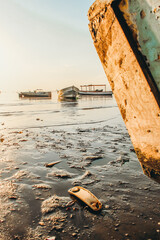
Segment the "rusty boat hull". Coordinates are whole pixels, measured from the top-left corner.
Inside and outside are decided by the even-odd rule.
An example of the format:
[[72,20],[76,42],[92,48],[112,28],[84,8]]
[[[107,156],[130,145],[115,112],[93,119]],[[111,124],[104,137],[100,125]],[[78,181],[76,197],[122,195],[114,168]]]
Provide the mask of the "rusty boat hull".
[[[160,51],[159,53],[160,45],[159,35],[160,7],[157,0],[153,2],[151,7],[148,0],[142,1],[120,1],[96,0],[92,5],[88,11],[89,29],[96,49],[117,103],[134,147],[135,151],[145,173],[149,176],[160,178]],[[154,49],[150,48],[154,44]]]

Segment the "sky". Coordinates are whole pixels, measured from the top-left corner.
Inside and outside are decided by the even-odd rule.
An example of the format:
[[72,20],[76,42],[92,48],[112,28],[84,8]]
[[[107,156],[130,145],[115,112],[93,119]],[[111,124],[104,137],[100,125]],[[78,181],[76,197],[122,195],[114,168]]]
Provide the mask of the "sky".
[[94,47],[93,42],[88,27],[88,23],[87,12],[94,0],[8,0],[0,0],[0,86],[1,91],[13,90],[18,91],[25,91],[37,89],[51,90],[51,91],[63,88],[72,85],[78,86],[85,84],[105,84],[109,87],[108,82],[98,56]]

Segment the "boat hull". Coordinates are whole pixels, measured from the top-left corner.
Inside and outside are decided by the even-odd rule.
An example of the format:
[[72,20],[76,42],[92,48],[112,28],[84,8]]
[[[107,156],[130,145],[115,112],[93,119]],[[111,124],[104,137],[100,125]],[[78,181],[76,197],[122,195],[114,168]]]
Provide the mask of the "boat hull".
[[83,95],[94,96],[112,96],[112,91],[102,92],[97,92],[99,91],[95,92],[97,91],[93,92],[89,92],[81,91],[80,90],[79,95]]
[[59,91],[58,92],[58,96],[59,100],[68,100],[66,99],[76,100],[78,96],[79,90],[79,89],[73,86],[70,87],[62,89]]
[[22,98],[51,98],[52,95],[51,92],[41,92],[43,93],[39,92],[21,92],[20,94],[19,92],[19,97]]
[[[135,42],[134,35],[133,37],[128,28],[127,23],[123,18],[116,3],[120,1],[96,0],[91,7],[88,13],[89,22],[89,28],[96,50],[98,54],[117,103],[133,144],[135,151],[144,171],[148,175],[153,177],[159,175],[160,177],[160,152],[159,148],[160,146],[159,142],[160,136],[160,101],[159,92],[155,84],[153,77],[143,56],[139,50],[139,46]],[[141,18],[141,23],[144,18]]]

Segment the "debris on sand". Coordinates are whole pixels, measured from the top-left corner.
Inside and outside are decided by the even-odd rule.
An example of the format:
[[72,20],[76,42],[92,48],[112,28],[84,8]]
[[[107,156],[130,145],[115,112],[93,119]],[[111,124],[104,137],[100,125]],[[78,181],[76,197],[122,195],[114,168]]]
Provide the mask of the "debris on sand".
[[11,178],[14,179],[19,179],[20,180],[24,178],[29,179],[33,179],[31,180],[40,178],[40,176],[30,172],[27,170],[20,170],[14,174]]
[[70,178],[74,175],[68,172],[69,171],[62,170],[55,168],[52,172],[47,174],[48,177],[52,177],[65,178]]
[[83,161],[83,166],[88,166],[89,165],[94,161],[100,159],[104,158],[103,157],[102,155],[90,155],[92,156],[87,156],[83,157],[82,163]]
[[47,163],[44,165],[47,167],[52,167],[57,164],[61,162],[62,161],[55,161],[57,162]]
[[37,184],[32,186],[35,188],[40,189],[49,189],[53,188],[49,185],[45,184]]
[[50,230],[56,229],[54,230],[62,230],[63,228],[68,215],[67,214],[65,211],[66,206],[70,199],[69,197],[60,197],[56,195],[53,196],[43,201],[41,207],[42,217],[40,221],[41,225],[42,225],[43,222]]
[[2,212],[7,213],[7,209],[11,209],[8,206],[10,205],[10,201],[9,203],[8,199],[16,199],[18,198],[17,193],[17,187],[19,187],[15,184],[11,182],[13,181],[1,181],[0,190],[0,207],[1,217],[3,216]]
[[93,174],[89,171],[86,171],[84,174],[84,176],[83,174],[81,178],[83,179],[92,175]]
[[60,197],[56,195],[55,195],[51,197],[42,202],[41,209],[42,213],[45,214],[46,214],[50,212],[54,212],[58,210],[57,209],[61,208],[61,209],[66,207],[68,203],[70,200],[70,198],[68,197]]
[[78,198],[90,207],[93,211],[97,211],[101,210],[102,206],[102,203],[88,190],[82,187],[78,186],[77,186],[75,187],[74,187],[68,190],[69,194],[70,194]]
[[28,177],[29,173],[28,171],[20,170],[12,176],[14,177],[12,178],[20,179],[26,177]]
[[89,171],[87,170],[83,175],[75,179],[74,180],[72,183],[72,185],[76,186],[82,184],[83,182],[83,185],[87,185],[95,183],[95,180],[97,183],[98,179],[97,181],[96,176]]
[[[95,184],[96,181],[97,183],[97,180],[89,179],[85,179],[83,182],[83,185],[88,185]],[[82,184],[82,182],[79,178],[79,180],[76,180],[72,182],[72,185],[77,186],[81,184]]]
[[127,162],[129,162],[129,158],[126,156],[119,156],[117,159],[110,162],[109,163],[109,164],[114,165],[120,164],[121,166]]
[[46,225],[53,230],[53,229],[58,230],[59,230],[63,229],[65,220],[66,220],[67,216],[67,214],[62,212],[62,211],[59,210],[49,215],[45,215],[47,216],[43,217],[44,221],[48,224]]
[[102,155],[91,155],[93,156],[88,156],[84,157],[84,159],[82,160],[86,161],[90,161],[90,162],[103,158]]
[[75,201],[71,200],[73,201],[69,201],[66,205],[66,207],[70,207],[74,205],[75,203]]
[[52,237],[46,238],[46,240],[56,240],[56,237],[54,236]]
[[[16,229],[17,226],[22,227],[23,224],[28,224],[30,218],[29,214],[25,216],[25,220],[24,218],[22,222],[21,220],[22,218],[22,214],[21,210],[23,209],[23,213],[29,211],[29,209],[28,205],[25,200],[21,197],[20,193],[24,186],[23,184],[19,185],[14,183],[11,181],[2,180],[0,186],[0,222],[4,224],[2,225],[1,223],[0,230],[0,239],[8,239],[8,240],[12,239],[8,236],[9,232],[6,232],[5,228],[6,229]],[[5,233],[5,237],[3,238],[3,232]]]
[[19,197],[18,196],[13,194],[14,195],[8,196],[8,198],[13,200],[14,198],[15,200]]
[[[158,204],[158,199],[159,187],[156,182],[152,182],[143,175],[137,158],[125,127],[115,118],[114,123],[117,127],[111,127],[112,121],[106,125],[96,123],[92,129],[93,123],[87,120],[90,125],[84,124],[65,126],[58,124],[59,126],[47,127],[47,122],[43,125],[35,126],[36,121],[32,123],[28,123],[30,127],[12,133],[14,127],[10,129],[1,127],[0,138],[1,153],[0,166],[0,239],[4,240],[23,239],[31,240],[86,239],[93,239],[97,238],[108,239],[118,239],[122,237],[136,239],[137,232],[140,239],[149,239],[152,233],[152,238],[157,239],[160,225]],[[77,198],[68,194],[67,189],[76,186],[82,186],[88,189],[96,195],[103,206],[102,212],[97,213],[92,211],[85,203],[81,205]],[[75,113],[79,118],[79,112],[77,108]],[[139,201],[143,203],[143,206],[139,205]],[[35,121],[38,116],[33,116]],[[84,120],[85,124],[85,117],[78,121]],[[81,129],[77,130],[80,125]],[[37,123],[41,123],[41,119]]]
[[90,156],[87,156],[83,159],[85,160],[89,160],[93,161],[98,159],[102,159],[103,158],[102,155],[94,155]]

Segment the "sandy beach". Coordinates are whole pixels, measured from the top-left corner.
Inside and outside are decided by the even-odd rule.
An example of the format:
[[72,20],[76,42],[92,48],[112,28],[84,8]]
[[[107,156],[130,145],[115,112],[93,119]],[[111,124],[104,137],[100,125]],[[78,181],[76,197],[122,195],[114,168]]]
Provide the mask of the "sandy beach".
[[[53,239],[60,240],[79,239],[87,240],[91,239],[102,240],[111,239],[120,240],[124,239],[143,240],[160,240],[160,203],[159,199],[160,187],[158,183],[145,176],[135,153],[129,136],[113,98],[109,99],[100,98],[96,99],[80,98],[77,103],[59,103],[55,100],[49,101],[21,101],[15,97],[9,101],[1,101],[0,139],[0,182],[0,240],[26,240]],[[82,186],[92,192],[102,203],[102,210],[98,213],[93,212],[84,204],[72,198],[68,193],[68,189],[74,186]],[[51,163],[56,163],[51,167],[46,166]]]

